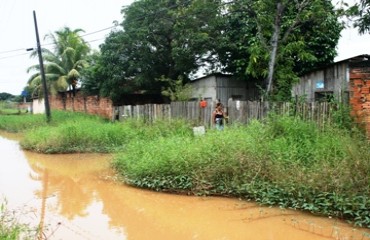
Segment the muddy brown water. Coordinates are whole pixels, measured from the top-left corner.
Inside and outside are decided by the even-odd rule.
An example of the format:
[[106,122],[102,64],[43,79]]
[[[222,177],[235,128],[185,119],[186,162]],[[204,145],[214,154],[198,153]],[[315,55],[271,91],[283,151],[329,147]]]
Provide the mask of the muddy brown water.
[[211,240],[215,239],[281,240],[326,240],[330,239],[347,240],[370,240],[370,229],[355,228],[344,222],[324,217],[319,217],[297,211],[263,207],[255,203],[229,198],[184,196],[160,193],[138,189],[113,181],[114,175],[110,168],[111,155],[88,154],[43,155],[21,150],[19,144],[19,136],[0,132],[0,196],[7,199],[9,209],[13,209],[21,215],[22,221],[41,226],[44,239],[60,239],[77,240],[81,239],[104,240],[127,239],[133,240],[160,239],[186,240],[190,239]]

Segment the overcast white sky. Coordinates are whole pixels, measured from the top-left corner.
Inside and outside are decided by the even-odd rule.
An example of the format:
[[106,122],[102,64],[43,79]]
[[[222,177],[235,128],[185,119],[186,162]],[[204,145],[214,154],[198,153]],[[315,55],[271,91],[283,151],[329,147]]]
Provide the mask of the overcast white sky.
[[[0,0],[0,92],[7,92],[18,96],[22,91],[27,82],[29,75],[26,71],[29,66],[38,63],[38,59],[29,59],[29,53],[25,51],[28,48],[36,47],[36,40],[33,16],[33,10],[36,10],[36,14],[41,45],[48,44],[47,40],[42,39],[46,34],[54,32],[66,26],[72,29],[80,28],[85,30],[85,34],[90,34],[83,38],[89,42],[92,47],[98,49],[98,45],[103,43],[105,37],[111,30],[99,31],[113,26],[113,21],[122,22],[121,7],[130,5],[135,0],[65,0],[61,1],[51,0]],[[338,56],[335,60],[341,60],[362,54],[370,54],[370,34],[359,36],[356,30],[344,30],[338,46]]]
[[27,48],[36,47],[36,39],[33,12],[36,11],[37,22],[41,45],[51,42],[43,39],[46,34],[55,32],[66,26],[72,29],[82,28],[86,34],[93,33],[84,37],[85,40],[89,42],[92,47],[98,49],[99,44],[103,43],[106,36],[111,30],[99,31],[114,26],[113,21],[122,22],[121,7],[131,5],[133,0],[65,0],[61,1],[53,0],[0,0],[0,92],[7,92],[16,95],[20,95],[30,75],[26,71],[28,67],[38,63],[38,59],[29,59],[30,52],[26,52]]

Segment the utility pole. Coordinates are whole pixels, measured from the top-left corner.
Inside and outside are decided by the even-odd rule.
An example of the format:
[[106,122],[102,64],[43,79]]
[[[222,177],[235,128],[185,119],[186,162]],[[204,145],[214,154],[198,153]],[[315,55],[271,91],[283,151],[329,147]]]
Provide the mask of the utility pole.
[[51,119],[50,107],[49,103],[48,92],[47,88],[45,75],[43,61],[40,43],[39,37],[37,24],[36,15],[35,11],[33,11],[34,22],[36,35],[37,46],[37,50],[39,59],[40,73],[42,81],[44,97],[45,112],[46,114],[48,124],[49,123]]

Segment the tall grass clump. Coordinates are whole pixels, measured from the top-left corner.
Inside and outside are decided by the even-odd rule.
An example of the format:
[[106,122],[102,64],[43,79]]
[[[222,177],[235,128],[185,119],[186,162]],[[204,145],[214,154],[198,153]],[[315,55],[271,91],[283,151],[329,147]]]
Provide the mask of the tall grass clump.
[[30,129],[46,125],[45,116],[40,114],[30,115],[26,114],[28,115],[0,115],[0,129],[5,131],[12,132],[21,132]]
[[0,115],[0,129],[11,132],[23,132],[29,130],[34,129],[45,126],[56,126],[62,124],[66,122],[78,122],[83,119],[90,119],[99,122],[105,122],[107,121],[99,117],[76,112],[60,111],[54,110],[51,114],[51,121],[49,125],[46,121],[46,116],[43,114],[35,114],[13,115]]
[[128,145],[124,153],[120,154],[113,165],[125,176],[126,180],[135,185],[142,187],[151,188],[157,190],[167,190],[171,191],[184,190],[210,190],[209,180],[215,178],[221,178],[220,171],[222,169],[224,175],[233,174],[240,163],[234,162],[237,165],[233,165],[225,161],[231,157],[232,151],[225,151],[225,148],[231,144],[234,140],[232,135],[237,134],[242,137],[236,139],[241,139],[245,136],[243,132],[225,132],[223,139],[217,139],[217,132],[209,132],[207,137],[193,137],[175,136],[157,139],[154,141],[146,141],[144,140],[132,142]]
[[158,121],[152,124],[148,124],[140,120],[128,120],[122,123],[118,122],[114,123],[93,118],[87,116],[85,117],[80,117],[75,121],[71,119],[56,126],[52,125],[38,128],[31,131],[27,132],[21,142],[21,146],[25,149],[45,153],[62,153],[85,152],[112,152],[122,150],[128,142],[143,139],[147,141],[162,137],[173,135],[191,135],[190,127],[182,121]]
[[315,123],[288,116],[270,115],[264,122],[252,121],[248,126],[229,127],[224,132],[208,131],[206,135],[201,137],[166,137],[150,141],[138,141],[129,143],[125,152],[116,156],[114,166],[123,177],[127,183],[137,186],[162,191],[185,192],[191,194],[207,194],[235,196],[254,200],[266,204],[305,210],[326,215],[341,217],[352,221],[361,226],[370,226],[370,220],[368,216],[370,207],[369,190],[369,176],[370,164],[369,143],[353,137],[347,131],[328,126],[322,129],[318,129]]
[[82,119],[78,122],[72,121],[56,126],[46,126],[35,129],[26,133],[20,143],[23,149],[44,153],[63,153],[86,152],[109,152],[125,143],[125,134],[119,126],[114,124],[98,122],[90,119]]

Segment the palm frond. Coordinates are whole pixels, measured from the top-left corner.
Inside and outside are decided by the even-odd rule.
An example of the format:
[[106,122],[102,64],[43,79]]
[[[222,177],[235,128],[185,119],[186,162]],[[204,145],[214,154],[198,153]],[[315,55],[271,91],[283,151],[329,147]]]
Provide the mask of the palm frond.
[[45,67],[45,71],[48,73],[63,75],[66,75],[66,69],[65,69],[61,66],[56,63],[50,62],[52,63],[48,63]]
[[56,85],[58,89],[59,90],[64,91],[68,89],[68,85],[69,85],[67,81],[67,78],[64,76],[61,77],[57,79],[59,80],[56,81]]
[[71,69],[69,73],[68,74],[68,78],[79,78],[80,76],[79,72],[75,69]]
[[26,71],[28,72],[26,73],[29,73],[33,71],[35,71],[39,72],[40,71],[40,67],[39,64],[35,64],[37,65],[33,65],[29,67]]
[[40,85],[41,85],[41,76],[38,74],[33,75],[30,79],[29,77],[28,84],[33,87]]
[[57,81],[60,76],[59,74],[46,73],[45,76],[45,77],[48,82],[51,81],[49,82]]
[[79,60],[74,64],[73,68],[80,70],[89,66],[89,62],[85,60]]
[[[78,80],[80,77],[80,71],[84,68],[88,66],[87,60],[85,60],[90,50],[90,48],[86,42],[79,35],[80,32],[85,32],[81,29],[77,29],[73,30],[67,27],[64,27],[58,31],[45,35],[45,39],[50,39],[56,47],[52,51],[48,49],[44,48],[42,50],[44,62],[45,75],[48,87],[51,93],[55,93],[60,90],[64,90],[68,88],[68,84],[72,84],[72,80]],[[33,74],[28,83],[32,84],[36,87],[41,85],[41,79],[38,72],[37,74]],[[29,67],[28,72],[35,70],[39,70],[40,67],[37,65]],[[36,56],[37,52],[35,50],[32,54]]]

